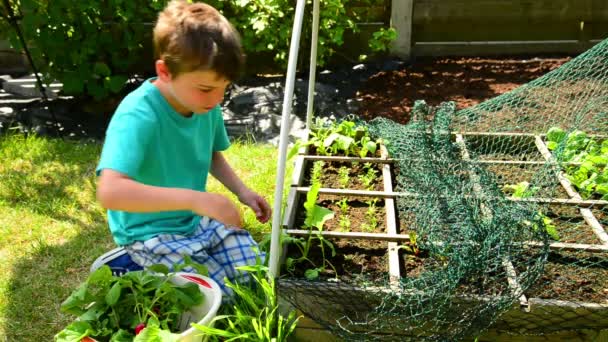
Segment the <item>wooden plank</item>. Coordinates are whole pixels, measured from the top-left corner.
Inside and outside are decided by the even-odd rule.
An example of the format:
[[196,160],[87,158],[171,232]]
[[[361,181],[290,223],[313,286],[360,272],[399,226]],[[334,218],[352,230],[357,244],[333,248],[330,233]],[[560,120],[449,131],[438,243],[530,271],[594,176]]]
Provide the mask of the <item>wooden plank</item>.
[[[473,191],[477,197],[481,197],[483,193],[481,187],[480,182],[479,175],[474,172],[474,170],[469,170],[468,174],[473,184]],[[462,134],[456,134],[456,143],[460,148],[461,158],[466,161],[471,161],[470,156]],[[493,216],[491,211],[485,203],[481,203],[481,209],[483,216],[484,220],[491,221]]]
[[558,204],[574,206],[587,207],[603,207],[608,205],[608,201],[602,200],[584,200],[570,199],[548,198],[520,198],[508,197],[508,199],[512,201],[523,202],[531,202],[549,204]]
[[502,261],[503,266],[506,271],[508,284],[514,294],[521,293],[521,294],[518,298],[520,305],[520,307],[524,309],[524,311],[529,312],[529,305],[526,297],[523,292],[522,288],[517,280],[517,275],[514,267],[510,260],[505,257]]
[[[373,197],[388,198],[392,198],[396,197],[400,193],[392,192],[379,191],[359,190],[340,189],[326,188],[319,188],[319,194],[341,195],[352,196]],[[310,191],[310,187],[303,187],[294,187],[295,190],[299,192],[306,192]]]
[[[399,258],[398,245],[394,242],[389,242],[388,245],[389,271],[389,278],[391,283],[398,284],[398,282],[401,277],[401,272]],[[398,235],[394,199],[390,198],[385,198],[385,206],[387,233],[390,235]],[[384,192],[392,192],[393,190],[392,182],[391,178],[390,165],[384,164],[382,167],[382,172],[384,184]],[[388,153],[384,145],[381,145],[381,152],[384,158],[387,158]]]
[[[319,188],[319,194],[339,195],[343,195],[367,197],[375,197],[388,198],[403,197],[418,198],[423,197],[426,195],[413,193],[399,192],[371,191],[361,190],[336,189],[327,188]],[[522,198],[506,197],[507,200],[519,202],[529,202],[549,204],[558,204],[574,206],[589,207],[603,207],[608,205],[608,201],[604,200],[583,200],[571,199],[549,198]],[[311,187],[292,187],[298,192],[308,192]],[[500,198],[484,198],[487,200],[493,200],[501,201],[506,198],[498,197]],[[476,196],[464,195],[465,198],[476,198]]]
[[[604,228],[594,215],[590,209],[584,208],[580,208],[579,210],[585,221],[592,229],[595,234],[604,245],[608,245],[608,235]],[[582,198],[578,192],[573,188],[571,182],[567,179],[562,171],[559,171],[558,176],[557,176],[560,183],[571,198],[577,200],[582,200]],[[547,147],[541,137],[537,136],[535,142],[537,147],[545,159],[550,162],[554,162],[555,160]]]
[[[593,253],[604,253],[608,252],[608,246],[604,245],[592,245],[588,244],[568,243],[554,242],[549,244],[550,250],[561,251],[565,250],[570,251],[581,251]],[[525,243],[525,245],[536,247],[543,247],[543,244],[539,242],[534,242],[530,241]]]
[[396,162],[394,159],[386,158],[376,158],[366,157],[362,158],[358,157],[336,156],[326,156],[304,155],[301,156],[306,160],[316,160],[327,161],[350,162],[356,162],[367,163],[365,162],[388,164]]
[[485,41],[489,40],[498,41],[518,41],[533,40],[537,41],[566,39],[571,40],[579,40],[580,34],[580,28],[579,24],[581,20],[591,23],[608,21],[607,16],[596,17],[587,21],[589,5],[594,0],[515,0],[511,1],[495,0],[417,0],[414,6],[413,15],[412,41],[417,42],[444,41]]
[[481,164],[512,165],[537,165],[541,166],[548,165],[556,165],[579,166],[583,164],[579,162],[568,162],[560,163],[553,161],[535,161],[505,160],[470,160],[471,163]]
[[393,43],[391,48],[391,52],[405,60],[409,59],[411,54],[412,30],[414,0],[392,0],[391,13],[391,25],[397,32],[397,37]]
[[283,228],[288,229],[293,227],[295,220],[296,209],[298,194],[298,190],[297,192],[293,186],[289,191],[287,199],[287,205],[286,210],[284,215]]
[[[374,233],[352,232],[321,231],[321,235],[326,238],[337,238],[359,240],[369,240],[386,241],[405,242],[409,241],[409,234],[396,234]],[[288,234],[298,236],[307,236],[311,234],[311,231],[307,230],[295,229],[287,229],[285,232]]]
[[299,155],[295,157],[296,159],[294,163],[294,170],[292,176],[292,181],[291,185],[294,186],[298,186],[302,184],[304,173],[305,157]]

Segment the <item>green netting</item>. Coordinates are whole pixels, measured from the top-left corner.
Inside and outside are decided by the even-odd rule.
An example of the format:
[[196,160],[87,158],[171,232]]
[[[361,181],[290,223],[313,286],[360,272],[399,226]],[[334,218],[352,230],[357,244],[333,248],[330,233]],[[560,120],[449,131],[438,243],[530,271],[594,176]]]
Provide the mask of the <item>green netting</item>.
[[391,159],[396,206],[400,222],[398,233],[409,234],[409,241],[376,242],[386,248],[399,250],[400,277],[367,277],[365,273],[349,279],[309,281],[288,274],[279,280],[279,295],[318,323],[347,340],[458,340],[477,337],[487,330],[523,335],[549,335],[570,330],[608,330],[608,236],[605,231],[608,222],[608,39],[554,71],[513,91],[467,109],[456,111],[453,103],[446,102],[434,109],[417,100],[410,124],[401,125],[384,118],[378,118],[364,124],[372,137],[384,139]]

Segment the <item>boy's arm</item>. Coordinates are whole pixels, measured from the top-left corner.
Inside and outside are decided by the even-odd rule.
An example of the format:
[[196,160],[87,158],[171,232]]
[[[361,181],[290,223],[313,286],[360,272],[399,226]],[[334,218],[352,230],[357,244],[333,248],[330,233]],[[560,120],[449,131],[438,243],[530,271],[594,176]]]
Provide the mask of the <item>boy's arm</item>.
[[161,187],[146,185],[138,182],[119,172],[109,169],[103,169],[98,182],[97,197],[102,206],[108,209],[132,212],[150,212],[184,210],[190,210],[202,216],[209,216],[228,225],[240,227],[242,224],[240,214],[232,202],[223,195],[187,189]]
[[267,222],[271,215],[270,205],[264,198],[247,187],[236,174],[227,161],[221,152],[217,151],[213,153],[210,169],[210,173],[239,198],[242,203],[250,207],[256,214],[257,219],[262,222]]

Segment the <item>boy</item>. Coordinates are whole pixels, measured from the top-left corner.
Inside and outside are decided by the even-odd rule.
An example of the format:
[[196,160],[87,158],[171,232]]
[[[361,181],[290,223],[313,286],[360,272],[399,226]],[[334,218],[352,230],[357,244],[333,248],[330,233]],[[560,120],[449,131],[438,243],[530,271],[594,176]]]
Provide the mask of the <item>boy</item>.
[[238,76],[245,63],[238,34],[228,21],[214,8],[202,3],[189,4],[184,1],[171,1],[159,15],[154,31],[154,42],[157,59],[155,65],[157,77],[146,81],[122,101],[109,124],[97,172],[99,179],[97,193],[98,200],[108,211],[108,221],[114,240],[121,248],[110,252],[98,259],[92,269],[108,263],[114,270],[124,267],[126,271],[161,263],[170,267],[184,261],[184,254],[190,255],[193,260],[206,265],[210,275],[228,294],[224,285],[224,276],[234,282],[239,276],[234,267],[256,263],[256,245],[248,232],[240,228],[243,222],[238,207],[223,195],[205,192],[208,172],[239,197],[241,202],[251,208],[260,222],[267,222],[271,214],[270,206],[265,199],[245,186],[229,165],[221,152],[230,146],[219,105],[228,84]]

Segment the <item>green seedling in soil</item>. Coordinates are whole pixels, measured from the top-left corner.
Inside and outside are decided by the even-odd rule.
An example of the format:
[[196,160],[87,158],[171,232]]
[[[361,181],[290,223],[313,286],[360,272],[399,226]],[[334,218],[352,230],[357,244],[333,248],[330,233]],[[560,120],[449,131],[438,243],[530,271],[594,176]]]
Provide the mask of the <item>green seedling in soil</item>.
[[340,153],[347,155],[358,155],[364,158],[369,153],[376,153],[380,141],[373,141],[369,135],[366,127],[362,126],[358,126],[355,122],[346,120],[338,122],[317,118],[312,126],[309,139],[305,142],[298,140],[290,150],[288,156],[289,159],[298,152],[301,147],[311,145],[315,147],[318,155],[334,155]]
[[337,203],[340,209],[339,225],[341,231],[346,232],[350,231],[351,222],[349,216],[348,218],[348,213],[349,207],[348,200],[345,196],[345,198],[343,198],[339,201]]
[[362,230],[368,232],[374,232],[378,225],[376,216],[377,210],[376,204],[378,200],[379,199],[372,199],[365,202],[368,204],[368,208],[365,214],[365,215],[367,222],[362,225]]
[[[336,254],[335,249],[332,243],[325,239],[321,233],[324,223],[333,218],[335,214],[330,210],[316,204],[320,187],[320,184],[317,182],[312,184],[311,188],[307,194],[307,198],[304,204],[306,215],[304,225],[310,232],[308,239],[300,238],[287,241],[298,247],[302,255],[297,258],[287,258],[286,263],[287,271],[294,272],[296,265],[305,261],[311,264],[314,268],[305,270],[305,276],[309,279],[314,279],[318,277],[320,272],[330,267],[336,272],[335,268],[326,258],[327,253],[326,248],[330,249],[332,258]],[[321,251],[323,260],[321,266],[317,267],[308,257],[311,248],[315,242],[315,240]]]
[[370,163],[365,163],[364,166],[365,173],[358,176],[358,178],[361,182],[363,184],[364,188],[368,190],[372,188],[373,184],[377,177],[377,173],[378,171],[372,168],[372,164]]
[[608,169],[606,166],[608,163],[608,139],[600,142],[589,136],[584,132],[577,130],[567,133],[560,128],[556,127],[552,127],[547,133],[547,146],[553,153],[557,160],[561,162],[575,162],[579,165],[563,165],[564,170],[568,179],[578,191],[585,200],[595,195],[604,200],[608,200]]
[[337,204],[340,209],[341,214],[345,215],[347,214],[349,209],[348,198],[344,197],[344,198],[337,202]]
[[[540,225],[544,231],[548,234],[550,238],[557,241],[560,239],[559,235],[557,231],[557,227],[553,224],[551,219],[539,211],[538,213],[539,217],[536,221],[539,223],[533,223],[529,221],[524,221],[524,225],[532,227],[534,230],[538,230]],[[503,190],[508,193],[511,193],[512,197],[517,198],[528,198],[534,195],[539,189],[538,187],[534,187],[530,188],[530,184],[527,182],[521,182],[517,184],[508,184],[503,187]]]
[[539,210],[538,216],[535,220],[535,222],[531,222],[527,220],[523,222],[526,226],[531,227],[535,231],[539,230],[543,231],[552,239],[559,242],[560,237],[557,231],[557,227],[554,225],[552,220],[541,212]]
[[420,255],[420,251],[419,247],[417,243],[417,234],[414,232],[410,232],[409,235],[409,239],[410,239],[409,243],[402,245],[399,246],[399,249],[403,249],[407,254],[412,256],[413,257],[417,257]]
[[313,163],[313,167],[311,173],[311,184],[320,183],[320,178],[324,168],[325,164],[323,161],[316,161]]
[[349,232],[351,227],[351,223],[350,218],[346,215],[342,214],[341,216],[340,214],[339,223],[340,231],[345,232]]
[[541,188],[537,187],[530,187],[530,183],[525,181],[517,184],[507,184],[503,186],[503,192],[510,194],[515,198],[528,198],[533,196]]
[[349,168],[345,166],[343,166],[339,168],[338,173],[338,177],[339,183],[341,188],[346,188],[350,180],[349,172]]

